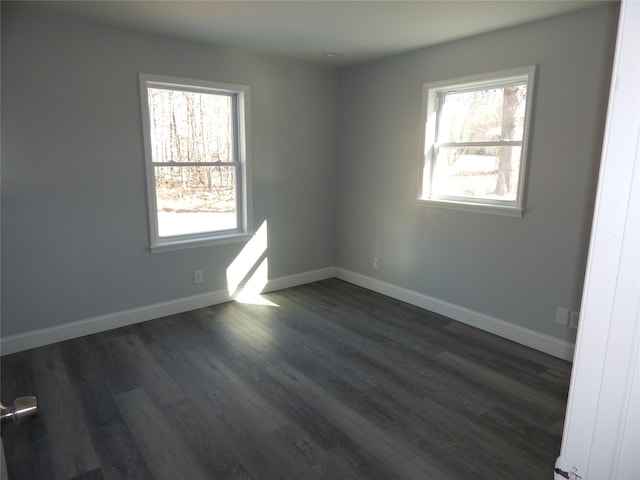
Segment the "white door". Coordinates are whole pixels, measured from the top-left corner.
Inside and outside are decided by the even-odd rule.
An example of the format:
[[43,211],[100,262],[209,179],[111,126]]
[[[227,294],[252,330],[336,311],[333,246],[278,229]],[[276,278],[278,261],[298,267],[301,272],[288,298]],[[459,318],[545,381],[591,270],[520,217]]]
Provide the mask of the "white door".
[[622,1],[606,128],[581,311],[561,452],[556,465],[555,480],[566,478],[588,480],[639,480],[640,476],[640,236],[640,171],[640,2],[636,0]]

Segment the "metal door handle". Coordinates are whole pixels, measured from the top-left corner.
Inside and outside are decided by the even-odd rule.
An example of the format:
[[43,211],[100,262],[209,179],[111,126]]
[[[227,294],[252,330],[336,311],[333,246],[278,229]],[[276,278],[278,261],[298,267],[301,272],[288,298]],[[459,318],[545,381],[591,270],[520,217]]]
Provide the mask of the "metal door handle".
[[26,396],[15,399],[12,407],[6,407],[4,404],[0,403],[0,424],[3,428],[4,425],[12,421],[18,425],[21,425],[30,421],[36,418],[38,414],[37,397],[35,396]]

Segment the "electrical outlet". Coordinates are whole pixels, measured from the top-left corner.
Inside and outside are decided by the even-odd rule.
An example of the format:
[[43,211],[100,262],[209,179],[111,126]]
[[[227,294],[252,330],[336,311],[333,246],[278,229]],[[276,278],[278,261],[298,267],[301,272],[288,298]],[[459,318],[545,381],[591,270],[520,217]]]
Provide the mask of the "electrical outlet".
[[378,270],[380,265],[379,257],[373,257],[372,263],[372,267],[374,270]]
[[579,312],[573,311],[570,312],[569,320],[569,324],[568,326],[573,329],[577,329],[578,328],[579,318]]
[[203,276],[203,272],[202,270],[198,270],[193,272],[193,283],[196,284],[202,284],[204,280]]
[[570,313],[569,309],[563,308],[558,308],[557,310],[556,319],[556,323],[564,326],[568,326],[569,325],[569,321]]

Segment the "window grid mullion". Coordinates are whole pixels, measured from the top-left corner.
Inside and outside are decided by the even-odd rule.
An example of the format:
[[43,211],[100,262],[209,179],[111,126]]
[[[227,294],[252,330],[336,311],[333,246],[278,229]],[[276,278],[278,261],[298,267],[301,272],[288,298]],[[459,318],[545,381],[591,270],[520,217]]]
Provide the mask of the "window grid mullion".
[[239,162],[152,162],[153,167],[195,167],[202,166],[206,167],[225,166],[232,166],[237,167],[239,164]]
[[434,144],[436,148],[445,148],[468,147],[498,147],[521,146],[523,141],[478,141],[476,142],[437,142]]

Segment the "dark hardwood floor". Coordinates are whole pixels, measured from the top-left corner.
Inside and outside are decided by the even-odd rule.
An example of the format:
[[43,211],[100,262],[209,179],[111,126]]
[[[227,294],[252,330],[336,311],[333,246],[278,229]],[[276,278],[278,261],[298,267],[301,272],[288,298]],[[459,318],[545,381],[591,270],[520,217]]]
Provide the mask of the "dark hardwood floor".
[[21,395],[38,394],[40,415],[32,424],[6,426],[3,437],[10,480],[187,479],[549,479],[559,450],[571,364],[448,319],[335,279],[263,295],[277,306],[259,306],[232,302],[2,357],[2,399],[6,404]]

